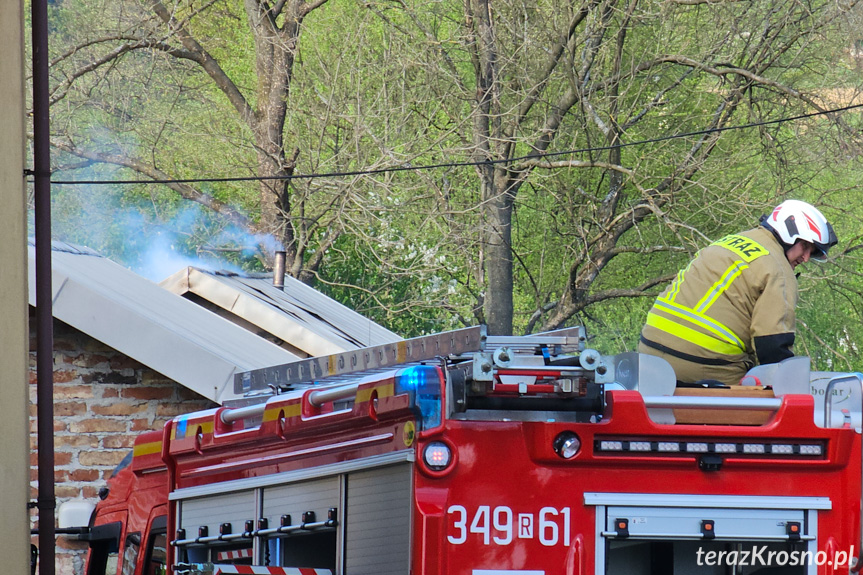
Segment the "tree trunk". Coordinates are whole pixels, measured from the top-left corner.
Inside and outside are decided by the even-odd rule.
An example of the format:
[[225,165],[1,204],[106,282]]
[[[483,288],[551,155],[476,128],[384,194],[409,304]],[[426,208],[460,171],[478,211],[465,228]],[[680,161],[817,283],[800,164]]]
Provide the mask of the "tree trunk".
[[491,183],[489,196],[484,203],[483,241],[486,252],[486,285],[485,314],[489,335],[511,335],[513,328],[513,268],[512,245],[512,196],[505,181],[496,180]]
[[302,0],[288,0],[282,8],[284,23],[280,28],[276,22],[278,16],[266,5],[253,0],[246,0],[246,8],[250,26],[255,32],[256,51],[257,93],[256,123],[254,133],[259,168],[258,172],[263,178],[259,184],[262,229],[270,231],[286,251],[286,268],[294,277],[300,273],[306,244],[297,241],[305,235],[298,232],[292,219],[294,207],[291,202],[289,182],[286,178],[293,174],[296,158],[287,159],[283,134],[292,74],[302,21],[310,7]]

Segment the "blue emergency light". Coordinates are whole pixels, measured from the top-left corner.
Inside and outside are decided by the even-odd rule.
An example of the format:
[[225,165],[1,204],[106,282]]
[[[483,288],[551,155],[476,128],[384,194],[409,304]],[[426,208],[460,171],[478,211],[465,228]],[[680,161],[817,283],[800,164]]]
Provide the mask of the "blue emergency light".
[[438,369],[432,366],[420,365],[407,368],[398,372],[395,378],[395,390],[397,394],[410,393],[411,404],[419,420],[421,430],[427,430],[438,426],[441,422],[442,398],[442,378]]

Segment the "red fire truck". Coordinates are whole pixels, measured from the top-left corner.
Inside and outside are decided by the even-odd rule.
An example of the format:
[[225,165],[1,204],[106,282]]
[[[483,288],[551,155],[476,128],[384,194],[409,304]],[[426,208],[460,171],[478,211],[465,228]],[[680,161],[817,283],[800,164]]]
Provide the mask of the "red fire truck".
[[762,385],[732,389],[678,389],[672,368],[658,358],[630,353],[607,357],[585,347],[583,334],[576,329],[525,337],[490,337],[477,327],[242,374],[234,383],[245,403],[177,417],[159,433],[141,435],[128,465],[117,473],[91,519],[88,575],[252,573],[358,575],[508,575],[827,574],[857,572],[861,532],[861,418],[863,375],[851,373],[810,373],[807,357],[762,368],[749,379]]

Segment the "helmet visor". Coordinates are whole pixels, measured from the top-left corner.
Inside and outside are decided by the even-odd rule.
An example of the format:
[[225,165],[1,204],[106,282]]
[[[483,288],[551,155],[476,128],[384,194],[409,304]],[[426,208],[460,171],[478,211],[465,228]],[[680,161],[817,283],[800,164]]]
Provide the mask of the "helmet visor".
[[833,229],[831,224],[827,222],[828,236],[827,241],[823,243],[819,242],[813,242],[814,249],[812,253],[811,258],[817,261],[826,261],[829,249],[838,243],[838,240]]

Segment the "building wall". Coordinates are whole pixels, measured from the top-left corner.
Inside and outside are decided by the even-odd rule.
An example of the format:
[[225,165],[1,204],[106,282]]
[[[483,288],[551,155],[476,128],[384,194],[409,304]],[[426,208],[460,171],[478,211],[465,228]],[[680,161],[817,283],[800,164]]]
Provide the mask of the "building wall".
[[[141,431],[161,429],[166,421],[179,414],[214,407],[212,402],[81,332],[55,319],[54,326],[54,381],[55,487],[57,506],[66,500],[82,498],[98,501],[98,492],[115,467],[131,449],[135,438]],[[30,370],[29,374],[31,449],[30,455],[31,501],[37,498],[35,330],[31,308]],[[83,573],[87,546],[71,537],[57,536],[56,573],[60,575],[78,575]],[[32,523],[36,525],[37,513],[34,509],[31,513]]]
[[27,312],[27,190],[23,169],[31,167],[24,150],[29,144],[25,127],[27,104],[25,100],[24,0],[0,1],[0,100],[3,109],[0,118],[0,195],[3,199],[0,214],[0,290],[2,296],[0,303],[0,365],[0,393],[3,399],[0,405],[0,508],[2,512],[4,535],[0,540],[0,553],[5,573],[23,573],[28,565],[29,555],[26,509],[23,504],[28,495],[26,468],[21,463],[27,456],[26,414],[27,396],[22,384],[27,368],[27,350],[26,346]]

